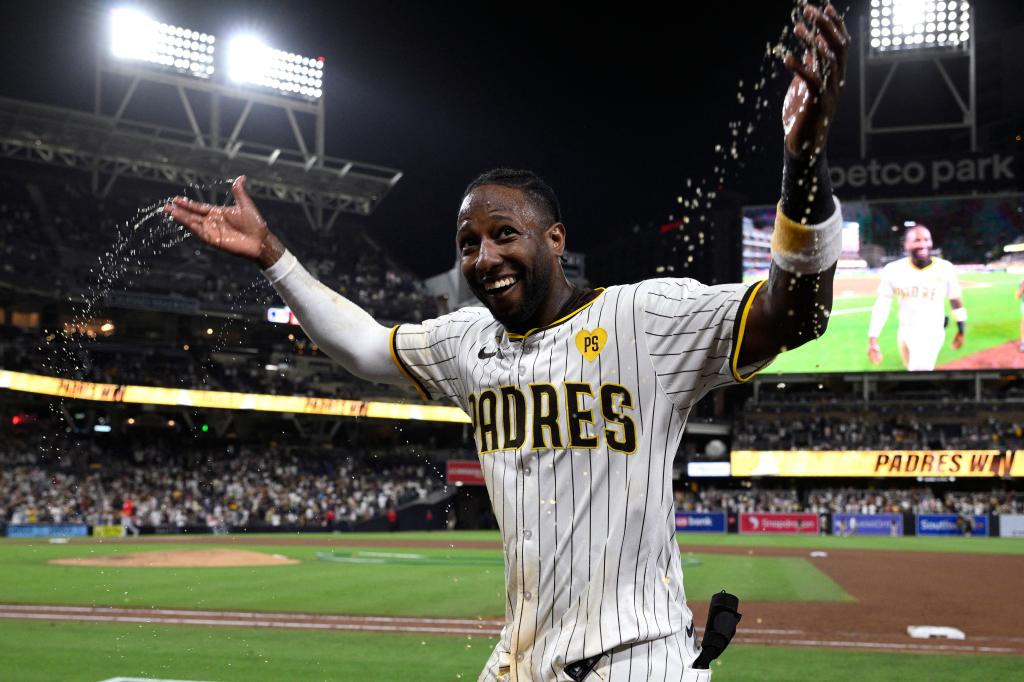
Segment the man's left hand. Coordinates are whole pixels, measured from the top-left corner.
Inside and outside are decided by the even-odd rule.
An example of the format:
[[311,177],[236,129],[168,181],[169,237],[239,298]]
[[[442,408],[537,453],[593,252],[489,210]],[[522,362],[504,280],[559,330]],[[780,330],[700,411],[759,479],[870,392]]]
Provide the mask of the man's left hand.
[[786,152],[801,160],[811,160],[819,156],[825,147],[828,129],[835,116],[841,90],[844,83],[850,37],[842,19],[832,5],[828,3],[823,10],[809,4],[803,9],[803,21],[797,20],[793,33],[804,45],[803,57],[799,59],[791,52],[787,52],[784,63],[794,75],[786,94],[783,110]]
[[954,337],[951,345],[954,350],[959,350],[963,346],[964,340],[964,334],[961,332],[957,332]]

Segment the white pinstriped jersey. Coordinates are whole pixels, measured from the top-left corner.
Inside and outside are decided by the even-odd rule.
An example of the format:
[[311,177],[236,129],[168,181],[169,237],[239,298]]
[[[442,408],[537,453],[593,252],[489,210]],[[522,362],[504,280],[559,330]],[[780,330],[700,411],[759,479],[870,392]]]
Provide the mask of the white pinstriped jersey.
[[899,301],[899,328],[905,335],[932,337],[941,333],[945,317],[945,299],[950,298],[960,298],[962,294],[954,265],[947,260],[933,257],[930,264],[923,268],[918,268],[909,257],[888,263],[882,270],[877,295],[887,298],[896,297]]
[[485,308],[465,308],[435,320],[395,327],[391,347],[400,366],[429,397],[452,399],[471,415],[481,466],[504,542],[507,617],[499,643],[480,679],[492,681],[507,670],[507,680],[566,680],[563,665],[627,644],[651,641],[684,631],[693,621],[686,602],[675,530],[672,466],[690,407],[705,394],[759,368],[735,368],[733,335],[742,340],[743,320],[756,286],[736,284],[708,287],[690,279],[657,279],[606,289],[595,300],[551,325],[522,336],[507,333]]

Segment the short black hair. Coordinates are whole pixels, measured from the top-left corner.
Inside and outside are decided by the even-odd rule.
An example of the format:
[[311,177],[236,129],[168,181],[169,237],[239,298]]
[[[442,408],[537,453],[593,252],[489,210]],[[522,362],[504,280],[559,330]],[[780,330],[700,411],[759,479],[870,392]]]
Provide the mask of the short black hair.
[[528,196],[536,208],[540,210],[548,220],[550,224],[562,221],[560,208],[558,200],[553,190],[545,181],[532,171],[506,168],[496,168],[480,174],[466,187],[463,197],[467,196],[478,187],[485,185],[495,185],[519,189]]
[[916,223],[913,225],[905,228],[903,234],[903,242],[910,236],[911,232],[919,228],[922,228],[928,231],[931,236],[931,230],[928,226],[921,224]]

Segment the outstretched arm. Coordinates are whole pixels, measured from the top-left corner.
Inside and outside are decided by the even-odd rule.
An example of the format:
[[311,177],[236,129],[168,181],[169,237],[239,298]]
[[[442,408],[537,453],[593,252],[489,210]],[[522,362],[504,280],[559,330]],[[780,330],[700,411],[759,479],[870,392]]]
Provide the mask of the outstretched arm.
[[752,302],[738,359],[740,367],[755,364],[818,337],[825,331],[832,304],[832,290],[835,265],[841,250],[841,220],[838,203],[833,199],[825,153],[828,130],[836,112],[845,73],[850,38],[842,19],[831,4],[823,10],[808,4],[793,33],[805,45],[802,59],[787,53],[784,63],[794,74],[786,95],[783,112],[785,151],[782,192],[773,240],[773,259],[767,283],[758,290]]
[[878,339],[890,313],[892,301],[892,289],[883,273],[883,279],[879,287],[878,295],[872,309],[868,332],[868,357],[871,363],[877,365],[881,363],[883,356]]
[[957,331],[951,343],[952,349],[957,350],[963,346],[965,334],[967,317],[967,312],[960,297],[950,297],[950,304],[954,320],[957,326]]
[[178,197],[164,207],[165,212],[204,242],[222,251],[245,258],[259,265],[287,305],[295,314],[307,335],[329,356],[354,375],[374,382],[397,384],[407,381],[390,356],[389,331],[358,306],[319,282],[305,269],[268,228],[265,221],[245,189],[245,179],[243,175],[234,181],[232,189],[236,204],[230,206],[216,206]]

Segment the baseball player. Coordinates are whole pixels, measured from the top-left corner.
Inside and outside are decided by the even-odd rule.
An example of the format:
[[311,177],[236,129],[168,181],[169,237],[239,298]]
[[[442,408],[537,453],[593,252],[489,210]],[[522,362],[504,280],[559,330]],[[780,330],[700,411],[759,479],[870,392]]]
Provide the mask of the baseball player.
[[235,206],[219,207],[177,198],[164,209],[205,243],[257,262],[319,347],[358,377],[381,383],[411,382],[424,398],[452,400],[470,415],[481,467],[501,531],[505,555],[506,623],[479,680],[624,682],[655,680],[710,680],[711,674],[695,640],[693,615],[687,606],[675,533],[672,466],[690,407],[713,388],[748,379],[782,350],[799,346],[823,333],[832,299],[832,279],[841,247],[841,215],[831,192],[823,149],[838,103],[850,36],[835,9],[807,6],[793,33],[806,47],[801,59],[787,53],[786,64],[794,73],[784,105],[785,155],[782,198],[773,240],[773,264],[767,281],[709,287],[689,279],[662,278],[603,289],[580,289],[569,283],[559,262],[567,240],[555,192],[532,172],[501,169],[482,174],[467,187],[458,213],[455,239],[465,280],[481,303],[432,320],[386,329],[351,302],[319,283],[271,233],[238,178],[233,187]]
[[951,345],[954,350],[963,346],[967,316],[954,266],[949,261],[931,256],[932,240],[930,231],[924,225],[917,225],[906,230],[904,245],[907,257],[887,264],[883,269],[869,325],[868,358],[874,364],[879,364],[883,358],[878,339],[890,312],[892,298],[899,300],[899,323],[897,339],[902,361],[908,371],[933,371],[945,336],[945,299],[949,299],[957,329]]
[[135,522],[135,507],[133,501],[126,497],[123,501],[121,513],[121,537],[126,537],[130,532],[133,537],[138,537],[140,533],[139,529]]

